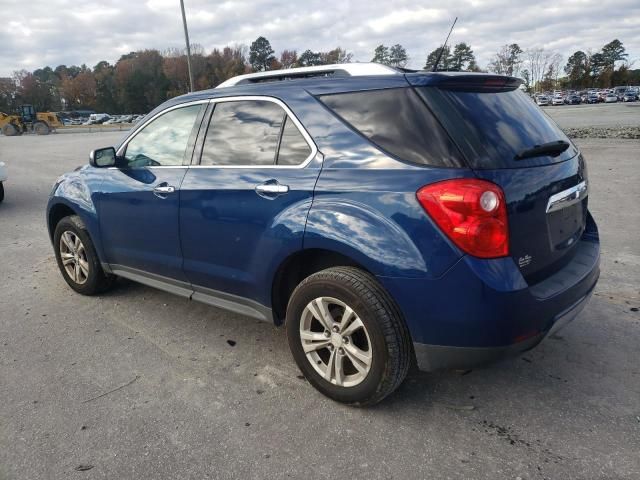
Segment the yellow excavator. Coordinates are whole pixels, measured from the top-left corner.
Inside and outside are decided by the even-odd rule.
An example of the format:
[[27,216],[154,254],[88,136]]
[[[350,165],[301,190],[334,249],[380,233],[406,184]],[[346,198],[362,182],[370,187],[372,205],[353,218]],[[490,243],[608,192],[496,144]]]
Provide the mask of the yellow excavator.
[[31,132],[41,135],[48,135],[54,128],[63,127],[63,124],[55,113],[49,112],[36,112],[32,105],[21,105],[17,110],[16,114],[7,115],[7,114],[0,112],[0,129],[5,136],[13,136]]

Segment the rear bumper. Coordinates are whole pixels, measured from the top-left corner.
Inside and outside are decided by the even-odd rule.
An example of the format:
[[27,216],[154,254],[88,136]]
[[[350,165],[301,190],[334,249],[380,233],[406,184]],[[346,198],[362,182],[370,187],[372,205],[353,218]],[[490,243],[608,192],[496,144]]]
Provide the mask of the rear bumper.
[[577,317],[587,304],[592,294],[593,290],[565,311],[556,316],[551,327],[547,332],[538,334],[523,341],[506,346],[496,347],[458,347],[413,343],[418,369],[425,371],[434,371],[444,369],[470,369],[498,361],[505,358],[517,355],[533,348],[541,342],[545,337],[558,331]]
[[434,370],[448,368],[471,368],[533,348],[548,335],[573,320],[587,304],[599,277],[600,244],[596,225],[589,214],[585,232],[577,245],[572,260],[559,271],[537,284],[528,285],[512,258],[482,260],[466,256],[462,258],[442,276],[433,280],[377,277],[400,306],[411,335],[419,367],[425,370]]

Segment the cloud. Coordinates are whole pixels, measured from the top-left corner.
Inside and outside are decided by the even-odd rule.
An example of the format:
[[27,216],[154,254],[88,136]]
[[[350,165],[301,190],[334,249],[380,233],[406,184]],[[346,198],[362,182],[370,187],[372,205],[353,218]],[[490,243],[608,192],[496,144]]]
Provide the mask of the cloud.
[[[217,2],[205,0],[185,0],[191,40],[209,50],[231,44],[249,44],[259,35],[267,36],[276,52],[288,49],[328,50],[339,45],[354,53],[356,61],[369,61],[376,46],[381,43],[388,45],[399,43],[406,47],[410,58],[410,67],[421,68],[429,52],[442,42],[454,17],[458,16],[459,20],[450,40],[452,44],[463,41],[471,45],[481,66],[485,66],[502,44],[517,43],[523,48],[540,47],[558,51],[566,57],[578,49],[595,51],[616,37],[622,41],[636,67],[640,67],[640,3],[636,0],[569,0],[559,3],[555,0],[527,0],[512,2],[499,0],[431,1],[427,7],[419,2],[404,0],[309,0],[302,2],[267,0],[240,0]],[[79,2],[68,0],[31,0],[27,9],[19,1],[3,5],[3,17],[10,19],[0,33],[0,76],[9,76],[14,70],[84,63],[92,67],[102,59],[114,63],[121,55],[137,49],[182,47],[184,43],[178,0],[108,0]]]

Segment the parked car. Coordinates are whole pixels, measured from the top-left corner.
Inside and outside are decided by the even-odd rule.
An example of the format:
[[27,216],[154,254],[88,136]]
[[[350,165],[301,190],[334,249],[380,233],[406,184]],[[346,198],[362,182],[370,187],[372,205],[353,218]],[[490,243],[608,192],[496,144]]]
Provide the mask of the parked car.
[[568,95],[565,99],[565,103],[571,105],[577,105],[581,104],[581,97],[576,94],[571,94],[573,95]]
[[638,100],[638,96],[635,92],[631,90],[627,90],[623,96],[622,102],[634,102]]
[[4,199],[4,182],[6,182],[8,178],[7,172],[6,169],[6,165],[2,162],[0,162],[0,201],[1,203]]
[[605,103],[614,103],[618,102],[618,98],[616,94],[614,93],[607,93],[604,100]]
[[93,150],[89,164],[57,179],[48,202],[46,217],[56,259],[64,280],[78,293],[92,295],[108,290],[119,276],[285,327],[293,358],[311,385],[337,401],[359,405],[376,403],[400,386],[413,362],[422,370],[465,369],[530,349],[578,315],[588,301],[599,276],[599,243],[597,227],[587,208],[588,180],[584,157],[558,127],[518,89],[521,79],[487,74],[432,72],[405,73],[377,64],[344,64],[248,74],[228,80],[217,88],[173,98],[152,111],[118,146]]
[[547,106],[550,104],[549,97],[548,97],[544,95],[539,95],[536,99],[536,104],[539,106]]
[[596,104],[601,102],[599,95],[594,93],[595,94],[590,94],[587,96],[586,103],[592,104]]
[[557,94],[553,96],[552,103],[553,106],[558,105],[563,105],[564,103],[564,98],[562,95],[558,94]]

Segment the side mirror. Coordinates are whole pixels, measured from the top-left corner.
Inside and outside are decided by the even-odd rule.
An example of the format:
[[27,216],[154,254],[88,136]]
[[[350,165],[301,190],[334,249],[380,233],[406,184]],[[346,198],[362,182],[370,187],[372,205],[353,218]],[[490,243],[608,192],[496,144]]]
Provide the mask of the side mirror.
[[114,147],[107,147],[105,148],[97,149],[90,152],[89,159],[90,157],[90,165],[94,167],[101,168],[112,167],[116,165],[116,153]]

